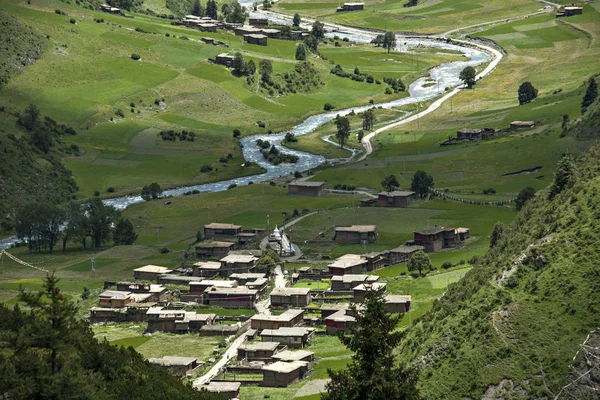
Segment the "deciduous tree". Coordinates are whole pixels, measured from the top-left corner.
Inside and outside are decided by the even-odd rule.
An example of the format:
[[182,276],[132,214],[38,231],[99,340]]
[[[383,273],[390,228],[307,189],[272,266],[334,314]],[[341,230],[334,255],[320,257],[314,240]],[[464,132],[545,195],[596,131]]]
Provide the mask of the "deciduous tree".
[[434,181],[432,176],[421,170],[417,170],[414,175],[411,182],[411,190],[415,192],[422,198],[426,197],[429,191],[429,188],[434,186]]
[[115,245],[132,245],[136,241],[138,236],[136,233],[132,223],[127,219],[119,219],[114,230],[113,238]]
[[423,276],[422,272],[425,270],[428,271],[433,269],[431,262],[428,255],[423,251],[419,250],[412,255],[409,260],[407,264],[408,270],[412,272],[414,271],[418,271],[419,275]]
[[100,198],[94,196],[84,207],[85,213],[87,217],[90,231],[89,233],[92,238],[92,247],[99,248],[110,239],[111,233],[111,227],[114,222],[121,214],[114,207],[105,205]]
[[319,21],[315,21],[312,26],[311,32],[311,36],[315,38],[316,40],[320,40],[324,38],[325,32],[324,25],[323,23]]
[[338,115],[335,120],[335,124],[337,128],[336,137],[343,149],[345,142],[348,138],[350,133],[350,120],[346,117],[341,117]]
[[519,86],[518,90],[518,94],[519,104],[522,105],[530,102],[537,97],[538,91],[530,82],[524,82]]
[[399,187],[399,182],[396,176],[392,174],[385,177],[381,183],[382,186],[386,191],[390,192]]
[[476,72],[474,68],[470,66],[466,66],[461,72],[459,76],[459,78],[463,81],[467,88],[471,89],[476,83]]
[[384,35],[383,37],[382,44],[385,49],[387,49],[388,54],[389,54],[391,49],[395,48],[396,44],[396,36],[393,32],[389,31],[387,31]]

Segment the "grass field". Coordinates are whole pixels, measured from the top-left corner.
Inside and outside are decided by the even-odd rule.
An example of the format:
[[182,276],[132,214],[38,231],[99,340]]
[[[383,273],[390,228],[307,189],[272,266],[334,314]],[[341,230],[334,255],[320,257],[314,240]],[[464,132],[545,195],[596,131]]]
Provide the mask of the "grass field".
[[[509,208],[493,206],[484,207],[439,200],[424,203],[420,202],[408,208],[390,208],[362,207],[358,209],[351,207],[314,214],[300,221],[287,231],[294,242],[299,243],[304,253],[314,256],[325,254],[335,257],[348,253],[361,254],[392,249],[413,238],[413,231],[426,226],[464,226],[470,228],[472,237],[463,248],[456,250],[445,250],[434,255],[433,262],[439,267],[447,258],[451,260],[471,253],[476,254],[483,252],[488,242],[488,237],[495,222],[510,222],[516,213]],[[363,245],[318,243],[319,240],[328,241],[333,237],[333,227],[337,225],[372,225],[376,225],[378,236],[376,243]],[[308,240],[315,240],[317,242],[301,244]],[[324,237],[320,237],[320,232],[324,232]]]
[[409,31],[427,33],[440,33],[455,28],[490,21],[490,19],[504,19],[518,16],[537,11],[543,6],[534,2],[522,0],[507,2],[500,0],[483,1],[449,0],[421,0],[417,6],[408,8],[403,6],[407,1],[375,0],[365,0],[365,11],[336,12],[336,8],[342,3],[331,0],[283,0],[275,4],[274,10],[291,15],[297,12],[303,17],[316,17],[330,21],[348,25],[398,31]]
[[[322,45],[322,53],[328,60],[310,57],[325,85],[309,93],[299,93],[271,100],[242,78],[236,78],[225,68],[206,61],[223,50],[201,42],[200,37],[209,36],[227,43],[232,53],[238,51],[256,63],[266,58],[273,62],[275,76],[281,76],[294,69],[296,42],[270,39],[268,47],[244,44],[240,37],[229,33],[208,33],[170,25],[169,21],[141,14],[128,18],[87,10],[56,0],[41,0],[32,5],[20,0],[8,0],[0,4],[1,8],[50,37],[44,57],[14,79],[3,90],[2,99],[17,111],[34,102],[44,114],[76,128],[80,134],[67,139],[67,144],[79,146],[83,154],[67,159],[67,167],[73,171],[82,195],[88,196],[97,190],[104,194],[109,187],[115,189],[114,195],[136,192],[142,186],[155,181],[166,187],[220,180],[260,172],[256,167],[244,168],[240,148],[231,135],[233,129],[240,128],[243,135],[276,131],[291,127],[307,116],[321,111],[323,103],[330,102],[339,107],[368,104],[368,100],[382,101],[401,96],[383,94],[386,85],[367,84],[337,77],[329,73],[334,61],[350,71],[357,66],[378,78],[389,76],[402,77],[407,83],[441,62],[459,58],[452,55],[421,54],[416,65],[415,58],[400,54],[386,55],[384,50],[342,43],[342,47],[334,47],[332,42]],[[161,129],[192,130],[198,135],[195,142],[164,142],[156,136]],[[55,14],[57,7],[76,19],[76,24],[70,24],[68,17]],[[217,159],[230,153],[235,157],[226,166]],[[212,165],[216,170],[205,174],[198,172],[203,165]],[[137,63],[129,57],[134,52],[142,57]],[[160,108],[154,101],[163,99],[167,108]],[[264,121],[266,128],[258,128],[256,121]],[[93,18],[104,18],[104,23],[95,23]],[[156,8],[159,2],[152,2],[151,8]]]

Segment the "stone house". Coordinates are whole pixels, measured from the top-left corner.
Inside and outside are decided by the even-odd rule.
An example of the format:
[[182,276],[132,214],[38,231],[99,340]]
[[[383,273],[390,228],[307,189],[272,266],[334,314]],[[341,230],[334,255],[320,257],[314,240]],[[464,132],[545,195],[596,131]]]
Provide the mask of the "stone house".
[[263,380],[260,386],[275,387],[286,387],[303,378],[308,370],[308,363],[304,361],[283,362],[279,361],[272,364],[262,367],[263,375]]
[[351,226],[338,226],[334,228],[335,233],[333,239],[333,241],[340,243],[353,244],[360,244],[364,242],[369,243],[374,243],[377,237],[375,225],[355,225]]
[[410,191],[394,191],[390,192],[379,192],[377,200],[377,205],[381,207],[406,207],[413,203],[417,198],[417,193]]
[[276,288],[270,293],[271,305],[274,307],[306,307],[311,301],[311,292],[309,288],[291,288],[288,287],[284,288]]
[[288,184],[288,195],[295,196],[303,196],[318,197],[324,193],[324,182],[299,181],[295,181]]

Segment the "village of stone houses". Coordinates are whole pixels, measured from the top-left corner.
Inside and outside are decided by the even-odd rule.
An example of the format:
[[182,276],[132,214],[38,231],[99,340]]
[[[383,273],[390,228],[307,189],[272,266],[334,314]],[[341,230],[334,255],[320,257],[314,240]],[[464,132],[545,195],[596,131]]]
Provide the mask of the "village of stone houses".
[[367,0],[359,2],[336,0],[0,0],[0,400],[589,400],[600,400],[600,99],[600,0]]
[[[355,315],[366,293],[373,290],[386,292],[385,299],[389,314],[410,313],[412,299],[410,293],[394,293],[386,290],[386,283],[377,273],[386,267],[405,263],[417,252],[435,253],[445,249],[458,247],[469,238],[469,228],[461,227],[426,226],[414,232],[413,239],[385,251],[343,255],[326,263],[321,260],[311,260],[302,256],[301,244],[294,244],[286,233],[285,226],[292,226],[295,219],[285,225],[268,230],[249,228],[229,223],[213,222],[203,226],[203,241],[195,244],[195,261],[190,267],[171,269],[156,265],[148,265],[134,269],[130,281],[105,281],[103,292],[98,295],[98,306],[90,308],[89,321],[95,324],[117,324],[138,323],[144,325],[144,336],[151,336],[156,332],[198,336],[212,343],[212,338],[219,338],[219,345],[203,360],[182,352],[148,360],[153,363],[165,366],[175,375],[192,380],[195,386],[224,394],[229,398],[238,398],[241,385],[283,388],[310,377],[322,358],[315,356],[314,343],[323,343],[333,347],[340,346],[325,337],[350,332],[355,326]],[[376,225],[332,226],[320,243],[365,245],[375,243],[378,238]],[[380,193],[367,203],[382,207],[407,207],[418,199],[413,191],[392,191]],[[295,181],[288,184],[288,196],[317,197],[324,193],[324,182]],[[239,313],[226,316],[226,310],[246,310],[246,315]],[[271,260],[268,264],[258,262],[266,256]]]

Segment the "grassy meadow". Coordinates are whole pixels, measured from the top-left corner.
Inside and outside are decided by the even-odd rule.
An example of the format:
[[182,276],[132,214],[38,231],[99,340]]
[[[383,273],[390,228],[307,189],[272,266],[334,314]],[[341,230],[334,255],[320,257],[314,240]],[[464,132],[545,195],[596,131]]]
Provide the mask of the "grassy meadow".
[[[170,25],[170,21],[142,14],[133,14],[128,18],[85,9],[56,0],[41,0],[31,4],[18,0],[10,0],[0,3],[0,8],[49,37],[45,55],[7,85],[2,94],[3,103],[17,111],[34,102],[44,114],[74,127],[80,134],[66,140],[68,145],[78,145],[82,153],[66,160],[67,167],[73,172],[82,196],[88,196],[97,190],[104,194],[108,188],[114,189],[113,195],[134,193],[142,186],[155,181],[166,187],[220,180],[261,172],[257,166],[240,167],[244,162],[237,140],[232,138],[232,129],[240,129],[243,135],[280,131],[296,124],[309,115],[320,112],[324,103],[329,102],[340,108],[393,99],[403,95],[385,95],[385,86],[341,78],[328,73],[334,64],[341,64],[347,71],[358,67],[380,79],[386,76],[400,77],[408,82],[426,73],[427,68],[458,57],[450,55],[421,54],[417,64],[415,58],[400,54],[387,55],[384,50],[342,42],[339,48],[331,42],[321,45],[322,58],[310,56],[309,61],[314,64],[324,85],[310,92],[272,98],[244,79],[233,76],[227,68],[210,63],[208,59],[222,52],[241,52],[248,61],[272,60],[275,76],[282,76],[294,69],[296,42],[270,39],[267,47],[245,44],[240,37],[223,31],[207,33],[184,27]],[[197,136],[195,142],[165,142],[156,135],[166,129],[194,131]],[[227,44],[228,48],[204,44],[201,37],[211,37]],[[219,158],[230,153],[234,156],[230,163],[218,163]],[[210,174],[198,171],[206,164],[215,168]],[[66,12],[68,16],[55,14],[56,8]],[[138,61],[132,60],[130,56],[135,53],[142,58]],[[266,127],[259,128],[256,121],[262,121]],[[165,107],[158,105],[157,100],[164,100]],[[76,24],[68,23],[74,17]]]
[[276,3],[274,10],[291,15],[297,12],[303,17],[317,18],[346,25],[396,31],[428,33],[441,33],[451,29],[479,23],[510,18],[537,11],[542,8],[542,4],[525,0],[520,0],[508,2],[500,0],[483,1],[451,0],[421,0],[415,7],[404,7],[405,1],[377,0],[365,0],[365,11],[336,12],[336,8],[344,3],[332,0],[283,0]]

